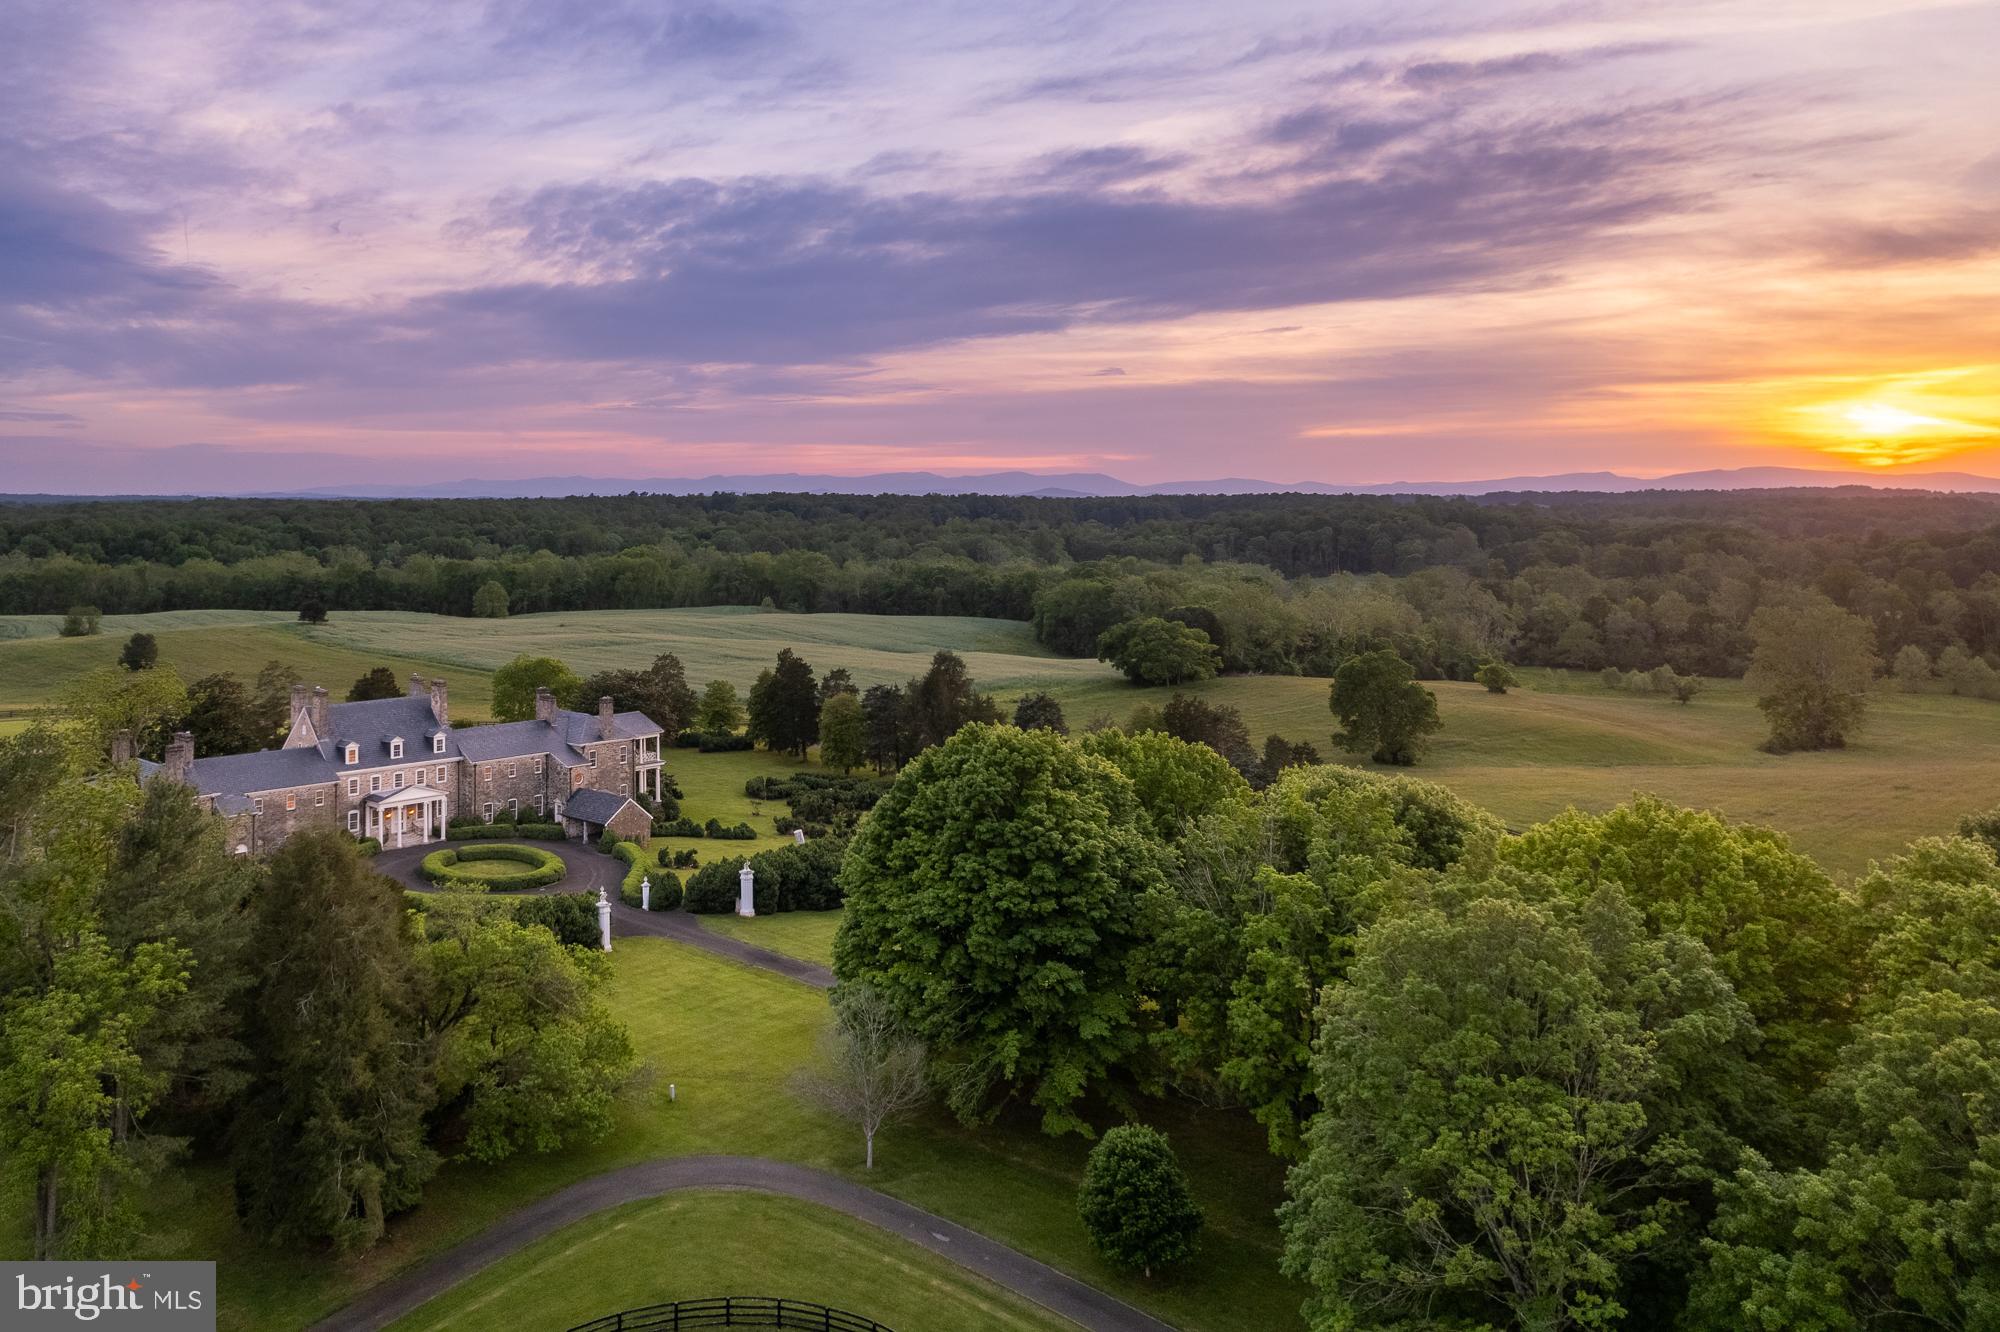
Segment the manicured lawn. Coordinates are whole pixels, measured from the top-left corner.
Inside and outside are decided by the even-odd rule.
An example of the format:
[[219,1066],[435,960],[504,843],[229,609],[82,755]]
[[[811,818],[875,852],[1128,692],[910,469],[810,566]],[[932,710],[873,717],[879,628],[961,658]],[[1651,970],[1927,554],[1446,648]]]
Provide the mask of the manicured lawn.
[[654,1303],[723,1295],[763,1295],[808,1300],[868,1317],[903,1332],[1059,1332],[1076,1326],[912,1244],[817,1205],[753,1193],[689,1191],[618,1208],[556,1232],[391,1325],[398,1332],[482,1332],[495,1327],[561,1329],[607,1313]]
[[[590,1175],[645,1159],[706,1152],[764,1155],[840,1171],[1038,1257],[1190,1329],[1297,1329],[1301,1290],[1277,1274],[1279,1241],[1272,1210],[1282,1198],[1282,1169],[1265,1151],[1262,1133],[1240,1116],[1177,1105],[1147,1106],[1142,1116],[1171,1135],[1210,1219],[1203,1253],[1183,1271],[1149,1283],[1110,1269],[1095,1256],[1074,1210],[1074,1193],[1089,1144],[1075,1138],[1051,1139],[1011,1118],[975,1132],[938,1111],[883,1132],[873,1173],[862,1171],[859,1133],[800,1101],[789,1086],[794,1072],[808,1060],[828,1010],[823,993],[667,940],[629,939],[618,942],[610,1003],[650,1065],[650,1081],[627,1097],[610,1138],[596,1146],[489,1166],[453,1162],[440,1173],[418,1209],[394,1220],[384,1242],[353,1261],[263,1247],[235,1227],[226,1174],[214,1164],[174,1173],[156,1196],[157,1255],[220,1258],[220,1321],[227,1330],[303,1327],[371,1285],[481,1230],[523,1203]],[[664,1246],[658,1264],[670,1268],[677,1250]]]
[[841,910],[810,912],[784,912],[745,919],[732,915],[702,915],[697,918],[706,929],[785,955],[830,966],[833,959],[833,941],[843,915]]

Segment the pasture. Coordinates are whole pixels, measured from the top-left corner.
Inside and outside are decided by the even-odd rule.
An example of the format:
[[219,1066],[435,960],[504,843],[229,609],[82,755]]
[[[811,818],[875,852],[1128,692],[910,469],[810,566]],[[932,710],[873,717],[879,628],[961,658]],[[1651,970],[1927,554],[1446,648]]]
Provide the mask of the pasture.
[[[1566,808],[1604,809],[1640,791],[1782,829],[1830,868],[1851,874],[1920,836],[1948,831],[1964,811],[2000,806],[2000,703],[1934,694],[1878,693],[1864,729],[1844,751],[1779,757],[1760,752],[1764,727],[1750,691],[1737,682],[1718,681],[1687,707],[1655,695],[1606,691],[1592,675],[1528,670],[1525,685],[1501,697],[1465,683],[1434,682],[1446,728],[1413,774],[1447,784],[1519,828]],[[112,664],[130,632],[154,632],[164,660],[189,678],[223,669],[250,678],[266,660],[282,660],[337,694],[374,664],[450,680],[455,718],[480,719],[490,713],[490,671],[520,652],[559,656],[580,673],[643,664],[664,650],[679,655],[693,684],[726,677],[743,690],[782,647],[792,647],[821,671],[845,665],[860,685],[901,682],[921,672],[939,648],[960,652],[980,684],[1007,705],[1031,690],[1044,689],[1062,700],[1073,729],[1097,719],[1122,722],[1140,703],[1163,703],[1172,690],[1134,688],[1103,663],[1050,656],[1023,623],[988,619],[791,614],[735,606],[686,610],[571,612],[484,621],[396,612],[337,612],[324,626],[305,626],[278,613],[205,611],[106,617],[99,637],[56,638],[57,616],[0,617],[0,727],[15,726],[88,669]],[[1271,732],[1314,743],[1328,760],[1345,760],[1333,750],[1325,679],[1234,676],[1189,687],[1189,692],[1241,710],[1255,745]],[[746,754],[714,766],[677,750],[669,762],[702,817],[747,818],[763,832],[769,816],[741,796],[741,778],[794,766],[789,760]]]

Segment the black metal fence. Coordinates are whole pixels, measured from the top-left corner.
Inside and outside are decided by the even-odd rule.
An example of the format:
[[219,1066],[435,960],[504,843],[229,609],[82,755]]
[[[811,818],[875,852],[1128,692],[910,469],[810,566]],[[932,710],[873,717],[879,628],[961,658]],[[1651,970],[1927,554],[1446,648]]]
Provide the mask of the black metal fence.
[[796,1329],[802,1332],[894,1332],[889,1327],[859,1315],[809,1302],[782,1298],[733,1296],[681,1301],[641,1307],[607,1315],[573,1327],[567,1332],[678,1332],[682,1329],[730,1327]]

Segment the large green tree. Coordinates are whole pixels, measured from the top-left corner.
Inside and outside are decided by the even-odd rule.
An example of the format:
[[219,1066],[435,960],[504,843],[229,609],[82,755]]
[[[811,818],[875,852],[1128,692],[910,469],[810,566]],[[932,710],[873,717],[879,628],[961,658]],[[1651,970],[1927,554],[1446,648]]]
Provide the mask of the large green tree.
[[1759,691],[1758,705],[1771,725],[1767,748],[1775,752],[1838,748],[1860,724],[1866,707],[1866,696],[1879,664],[1874,653],[1874,631],[1869,622],[1821,598],[1800,607],[1766,607],[1749,621],[1755,647],[1746,681]]
[[685,676],[685,669],[676,654],[659,654],[645,669],[599,671],[573,688],[575,706],[593,710],[600,698],[609,696],[618,711],[638,711],[648,716],[671,735],[693,724],[700,702]]
[[1351,657],[1339,667],[1330,690],[1329,705],[1342,726],[1333,741],[1349,753],[1368,754],[1376,763],[1406,765],[1416,762],[1431,735],[1442,728],[1434,694],[1415,681],[1412,667],[1392,651],[1378,650]]
[[826,699],[821,708],[818,726],[821,763],[839,769],[843,774],[862,764],[866,758],[866,727],[860,699],[857,693],[850,690],[836,693]]
[[1609,886],[1581,902],[1496,884],[1452,884],[1413,893],[1362,934],[1346,983],[1328,990],[1316,1060],[1322,1111],[1310,1126],[1308,1158],[1291,1172],[1283,1215],[1286,1271],[1314,1288],[1307,1310],[1315,1326],[1562,1329],[1617,1326],[1637,1288],[1649,1302],[1660,1278],[1644,1264],[1649,1251],[1685,1245],[1702,1177],[1730,1159],[1709,1098],[1727,1095],[1749,1060],[1755,1026],[1704,948],[1682,936],[1650,937],[1639,913]]
[[1102,633],[1097,644],[1097,656],[1120,670],[1136,685],[1174,685],[1213,678],[1221,668],[1221,652],[1202,629],[1150,615],[1122,623]]
[[356,679],[345,696],[347,702],[369,701],[400,697],[404,691],[394,670],[383,664],[371,668]]
[[978,692],[965,661],[954,652],[942,651],[935,654],[928,670],[904,688],[906,743],[908,752],[915,753],[951,738],[964,724],[998,722],[1002,716],[992,697]]
[[1110,1128],[1089,1154],[1078,1190],[1078,1213],[1098,1250],[1116,1266],[1139,1270],[1150,1279],[1154,1268],[1184,1263],[1197,1252],[1204,1216],[1166,1137],[1147,1126],[1132,1124]]
[[773,751],[790,753],[801,758],[818,739],[819,700],[816,677],[810,664],[787,648],[780,650],[775,664],[753,687],[749,701],[749,731],[753,739],[759,740]]
[[842,875],[847,907],[835,948],[836,974],[844,981],[864,981],[892,1005],[908,1029],[929,1047],[954,1109],[969,1121],[996,1110],[999,1098],[1024,1097],[1042,1112],[1046,1131],[1084,1130],[1079,1101],[1138,1047],[1138,1035],[1125,966],[1139,927],[1139,896],[1159,883],[1156,855],[1130,781],[1109,764],[1051,733],[975,723],[912,760],[851,841]]
[[696,713],[692,723],[695,729],[708,734],[730,734],[744,724],[743,708],[735,687],[727,680],[717,679],[709,682],[701,695]]
[[[1728,824],[1713,814],[1681,808],[1643,795],[1605,814],[1564,813],[1506,841],[1501,853],[1506,864],[1550,877],[1575,894],[1589,894],[1608,882],[1623,890],[1657,934],[1682,932],[1707,946],[1761,1028],[1763,1047],[1759,1068],[1774,1073],[1795,1096],[1817,1086],[1847,1035],[1855,989],[1860,936],[1853,901],[1810,859],[1792,850],[1784,835],[1763,827]],[[1767,1131],[1779,1130],[1765,1109]]]
[[258,979],[246,1002],[245,1038],[253,1053],[252,1082],[240,1105],[232,1136],[238,1211],[253,1232],[281,1245],[331,1241],[344,1252],[366,1247],[380,1237],[388,1216],[415,1203],[437,1160],[426,1140],[424,1118],[435,1100],[431,1061],[419,1017],[419,976],[411,938],[405,930],[401,888],[367,870],[347,837],[329,830],[295,833],[271,859],[268,890],[258,894],[252,941]]
[[518,923],[483,900],[442,896],[423,914],[418,987],[422,1028],[433,1047],[439,1100],[461,1123],[464,1155],[490,1163],[519,1151],[545,1152],[601,1139],[611,1131],[616,1095],[637,1065],[629,1035],[600,999],[608,973],[603,954],[563,945],[548,929]]
[[522,654],[495,670],[492,679],[492,707],[495,718],[500,721],[531,720],[535,715],[536,690],[547,687],[559,703],[567,705],[575,701],[582,680],[558,659]]

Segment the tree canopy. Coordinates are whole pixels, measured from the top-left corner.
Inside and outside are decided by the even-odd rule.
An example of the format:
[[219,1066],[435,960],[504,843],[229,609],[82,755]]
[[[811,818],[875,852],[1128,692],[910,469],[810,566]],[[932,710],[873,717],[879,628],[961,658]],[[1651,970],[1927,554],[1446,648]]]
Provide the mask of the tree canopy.
[[1414,763],[1428,742],[1428,737],[1441,729],[1434,693],[1415,682],[1411,666],[1391,651],[1379,650],[1354,656],[1340,666],[1330,687],[1329,706],[1343,727],[1334,737],[1334,742],[1349,753],[1368,754],[1376,763],[1406,765]]

